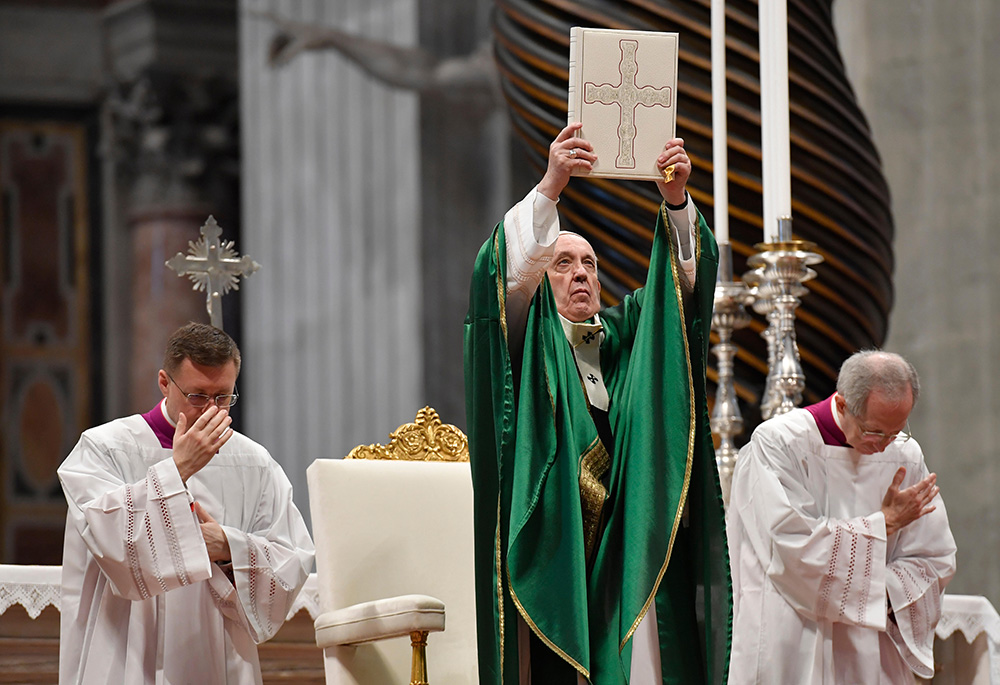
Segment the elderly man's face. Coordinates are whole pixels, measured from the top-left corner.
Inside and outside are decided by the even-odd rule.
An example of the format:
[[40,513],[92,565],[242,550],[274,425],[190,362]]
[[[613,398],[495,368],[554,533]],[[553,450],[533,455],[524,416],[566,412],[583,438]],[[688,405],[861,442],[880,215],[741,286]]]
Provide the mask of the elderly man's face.
[[589,319],[600,310],[600,285],[597,275],[597,260],[594,250],[583,237],[573,234],[561,234],[556,241],[554,257],[547,271],[551,283],[558,312],[570,321],[581,322]]
[[[913,407],[912,390],[898,401],[889,401],[881,391],[873,390],[869,397],[864,417],[856,417],[847,409],[846,400],[838,394],[835,398],[838,410],[843,419],[843,428],[847,442],[861,454],[868,455],[884,451],[895,438],[897,434],[905,429],[909,415]],[[881,435],[865,435],[865,432],[883,434]]]

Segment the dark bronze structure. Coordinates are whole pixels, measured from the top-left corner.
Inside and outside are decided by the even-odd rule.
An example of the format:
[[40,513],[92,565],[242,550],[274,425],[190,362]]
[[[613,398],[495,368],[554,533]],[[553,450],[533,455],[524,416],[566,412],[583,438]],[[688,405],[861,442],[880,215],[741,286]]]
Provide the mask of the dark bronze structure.
[[[831,0],[788,0],[792,190],[795,237],[815,242],[824,259],[798,312],[798,343],[807,380],[804,403],[815,402],[833,392],[840,363],[856,349],[883,343],[893,298],[893,226],[888,189],[868,125],[846,76],[833,27]],[[684,138],[695,169],[688,189],[709,222],[713,224],[710,40],[710,0],[497,0],[495,47],[502,86],[516,133],[524,142],[532,165],[542,174],[550,141],[565,124],[569,29],[575,25],[679,32],[680,38],[677,135]],[[745,271],[745,263],[763,237],[761,182],[759,54],[756,2],[729,0],[727,7],[727,73],[730,227],[736,275]],[[575,178],[564,192],[559,206],[564,220],[593,241],[601,259],[603,295],[610,304],[644,282],[652,236],[648,222],[660,200],[652,184]],[[757,423],[756,411],[767,370],[767,349],[759,334],[766,324],[760,316],[749,327],[737,332],[736,385],[739,396],[748,406],[749,425]]]

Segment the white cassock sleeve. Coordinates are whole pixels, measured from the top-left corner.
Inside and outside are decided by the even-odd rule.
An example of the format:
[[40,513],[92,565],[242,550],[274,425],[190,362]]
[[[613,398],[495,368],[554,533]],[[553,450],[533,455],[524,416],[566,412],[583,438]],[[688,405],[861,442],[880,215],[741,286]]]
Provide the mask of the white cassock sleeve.
[[[886,584],[890,606],[895,620],[890,620],[886,630],[902,657],[913,671],[924,677],[933,677],[933,651],[934,631],[941,615],[941,598],[945,587],[955,572],[955,547],[941,498],[939,494],[933,502],[936,510],[900,530],[890,554]],[[924,466],[918,474],[907,474],[907,486],[928,476],[928,470]]]
[[226,615],[244,625],[258,644],[271,638],[282,625],[313,563],[313,544],[302,519],[292,500],[292,487],[284,473],[275,465],[271,478],[266,481],[256,520],[250,533],[234,527],[223,525],[230,546],[234,585],[217,569],[211,580],[212,588],[221,595],[220,607]]
[[197,518],[192,509],[192,500],[172,459],[165,459],[149,466],[144,479],[128,483],[109,452],[95,445],[85,433],[58,472],[68,501],[70,523],[75,526],[102,572],[108,577],[113,593],[128,600],[144,600],[180,587],[209,579],[213,570]]
[[806,486],[802,463],[786,451],[789,447],[775,433],[759,430],[739,458],[737,468],[745,471],[742,477],[734,479],[731,501],[739,509],[729,514],[739,516],[747,539],[775,589],[796,611],[812,620],[846,623],[885,631],[887,618],[886,597],[886,529],[882,512],[849,519],[826,518]]
[[688,292],[692,292],[696,284],[697,266],[693,247],[696,243],[698,226],[697,211],[693,200],[688,194],[686,205],[680,209],[673,210],[668,208],[666,212],[677,251],[680,278],[682,287]]

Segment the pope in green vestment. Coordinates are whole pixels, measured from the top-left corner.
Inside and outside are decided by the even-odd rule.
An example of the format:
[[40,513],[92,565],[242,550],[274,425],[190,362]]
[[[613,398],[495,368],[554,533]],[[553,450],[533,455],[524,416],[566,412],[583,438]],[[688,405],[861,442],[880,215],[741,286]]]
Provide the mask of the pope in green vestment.
[[[531,682],[554,685],[586,679],[599,685],[630,682],[634,638],[647,613],[655,618],[653,639],[663,684],[725,683],[731,626],[731,595],[722,503],[706,405],[705,368],[718,256],[715,240],[684,190],[691,168],[680,138],[666,143],[658,168],[675,167],[674,181],[658,184],[665,201],[658,212],[646,285],[595,317],[599,308],[596,256],[580,235],[562,233],[539,253],[529,237],[546,232],[523,204],[554,203],[574,168],[589,168],[595,158],[587,141],[572,137],[578,125],[571,124],[551,143],[547,173],[534,191],[507,215],[481,249],[475,265],[465,328],[466,402],[475,499],[476,569],[480,683],[518,683],[526,662],[521,651],[530,643]],[[693,217],[684,272],[668,218],[675,210]],[[587,349],[598,334],[598,341],[588,362]]]

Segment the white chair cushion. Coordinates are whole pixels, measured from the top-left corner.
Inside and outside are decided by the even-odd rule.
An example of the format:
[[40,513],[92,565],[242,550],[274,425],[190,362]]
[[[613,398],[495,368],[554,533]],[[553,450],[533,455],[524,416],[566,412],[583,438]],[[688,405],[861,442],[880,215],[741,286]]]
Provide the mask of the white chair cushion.
[[445,607],[443,602],[431,596],[411,594],[365,602],[321,614],[314,622],[317,645],[322,648],[340,645],[357,644],[408,635],[416,631],[436,632],[445,630]]

